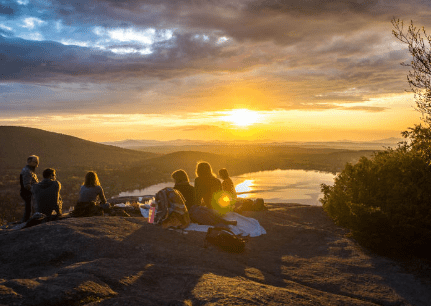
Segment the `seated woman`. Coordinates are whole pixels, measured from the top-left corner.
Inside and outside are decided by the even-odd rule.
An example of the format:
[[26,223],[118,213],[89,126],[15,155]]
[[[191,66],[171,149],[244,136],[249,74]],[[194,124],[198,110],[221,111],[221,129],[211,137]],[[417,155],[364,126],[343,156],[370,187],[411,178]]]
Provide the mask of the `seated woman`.
[[219,214],[221,212],[225,212],[221,204],[223,204],[222,188],[220,180],[216,178],[209,163],[205,162],[199,162],[196,171],[197,176],[195,180],[196,198],[196,207],[190,216],[192,220],[197,219],[197,223],[211,225],[221,224],[230,225],[236,225],[237,221],[228,221],[223,219]]
[[224,168],[219,170],[219,174],[222,180],[223,180],[222,185],[222,190],[228,193],[230,196],[232,200],[236,200],[237,196],[236,192],[235,187],[232,180],[229,175],[227,169]]
[[[98,177],[96,173],[91,171],[86,174],[84,182],[80,189],[78,202],[73,212],[73,216],[81,216],[102,215],[103,213],[102,209],[109,209],[109,203],[107,203],[105,197],[104,192],[100,184]],[[96,206],[98,199],[100,202],[100,206]]]
[[214,204],[216,204],[215,194],[222,190],[222,186],[220,180],[213,174],[212,169],[209,163],[205,162],[201,162],[197,164],[196,173],[197,176],[195,180],[196,198],[198,206],[202,204],[211,209],[213,208]]
[[196,198],[195,189],[192,185],[190,185],[189,179],[187,174],[184,170],[180,169],[173,172],[171,176],[175,181],[174,189],[178,190],[183,196],[185,200],[185,204],[189,212],[191,209],[195,204],[196,203],[195,198]]

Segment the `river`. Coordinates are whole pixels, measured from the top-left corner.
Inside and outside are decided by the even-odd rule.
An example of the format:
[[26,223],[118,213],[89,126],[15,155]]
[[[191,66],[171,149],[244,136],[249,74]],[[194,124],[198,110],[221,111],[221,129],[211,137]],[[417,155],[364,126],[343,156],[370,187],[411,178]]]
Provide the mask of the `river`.
[[[247,198],[263,198],[266,203],[297,203],[311,205],[321,205],[318,199],[322,197],[320,189],[320,184],[325,183],[333,186],[334,174],[326,172],[302,170],[271,170],[249,173],[232,177],[232,178],[240,197]],[[150,186],[144,189],[120,193],[119,196],[131,196],[154,195],[156,192],[165,187],[173,187],[174,182],[167,182]]]

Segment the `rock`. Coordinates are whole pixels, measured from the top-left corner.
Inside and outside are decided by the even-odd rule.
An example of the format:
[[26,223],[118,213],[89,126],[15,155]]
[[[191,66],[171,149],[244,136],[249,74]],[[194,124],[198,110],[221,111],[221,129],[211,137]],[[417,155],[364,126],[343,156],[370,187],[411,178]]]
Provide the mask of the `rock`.
[[320,207],[291,204],[268,204],[268,211],[244,213],[249,217],[256,218],[267,231],[266,235],[248,239],[244,254],[232,254],[219,251],[214,248],[203,248],[205,233],[172,231],[147,223],[143,217],[100,217],[68,218],[19,230],[6,229],[0,232],[0,305],[250,305],[426,305],[431,299],[431,288],[428,281],[408,272],[397,262],[368,253],[346,236],[346,232],[333,224]]

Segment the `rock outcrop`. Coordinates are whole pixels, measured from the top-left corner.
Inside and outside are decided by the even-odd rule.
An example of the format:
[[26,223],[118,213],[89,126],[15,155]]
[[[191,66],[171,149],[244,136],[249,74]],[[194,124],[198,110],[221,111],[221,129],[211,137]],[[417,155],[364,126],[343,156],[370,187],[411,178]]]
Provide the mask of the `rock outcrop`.
[[428,281],[408,272],[396,262],[367,252],[346,236],[346,232],[333,224],[324,213],[322,208],[295,204],[268,204],[269,210],[261,212],[245,212],[247,216],[256,218],[267,231],[266,235],[249,239],[244,254],[225,253],[210,247],[204,248],[204,233],[162,229],[145,221],[143,217],[106,217],[72,218],[47,223],[19,230],[0,230],[0,305],[417,305],[427,305],[431,299],[431,287]]

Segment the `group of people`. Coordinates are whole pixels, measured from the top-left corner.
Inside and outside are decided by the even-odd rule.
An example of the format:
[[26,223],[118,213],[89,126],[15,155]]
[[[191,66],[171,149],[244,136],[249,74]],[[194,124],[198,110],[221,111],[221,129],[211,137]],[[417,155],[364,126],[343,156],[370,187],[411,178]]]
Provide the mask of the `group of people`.
[[[35,171],[39,164],[39,157],[33,154],[27,158],[27,164],[22,170],[20,174],[20,194],[25,203],[25,208],[22,222],[26,222],[30,219],[31,215],[37,212],[45,215],[50,220],[57,219],[62,216],[62,199],[60,193],[61,187],[61,183],[56,180],[56,169],[48,168],[43,171],[43,180],[39,182]],[[95,172],[91,171],[86,174],[84,182],[80,189],[78,203],[86,203],[100,201],[101,206],[106,205],[106,199],[97,175]]]
[[[185,171],[181,169],[173,172],[172,177],[175,182],[174,189],[180,192],[184,199],[192,221],[202,224],[230,224],[230,222],[223,219],[221,216],[228,211],[232,210],[233,203],[235,203],[237,196],[234,185],[225,168],[219,170],[219,174],[223,181],[220,181],[213,172],[210,164],[206,162],[198,162],[196,169],[196,178],[193,187],[190,183],[189,177]],[[25,211],[22,220],[24,222],[28,221],[31,215],[36,212],[46,215],[50,220],[61,217],[62,213],[62,200],[60,195],[61,183],[56,180],[56,169],[48,168],[43,171],[43,180],[39,182],[35,171],[39,164],[39,157],[35,155],[30,155],[27,160],[27,164],[22,170],[20,176],[20,183],[21,187],[20,194],[25,203]],[[103,189],[95,172],[91,171],[86,174],[84,182],[80,189],[77,207],[90,203],[100,202],[100,207],[106,209],[109,205],[106,200]]]

